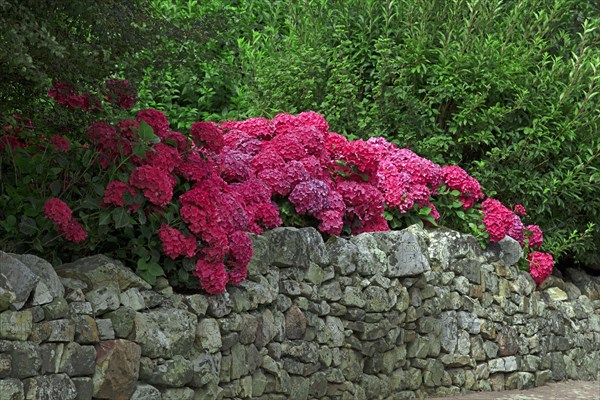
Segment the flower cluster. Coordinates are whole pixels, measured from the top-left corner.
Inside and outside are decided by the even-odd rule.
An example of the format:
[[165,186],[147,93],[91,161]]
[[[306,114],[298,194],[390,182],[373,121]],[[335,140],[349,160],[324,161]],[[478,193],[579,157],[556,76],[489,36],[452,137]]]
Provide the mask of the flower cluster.
[[[551,255],[537,251],[530,252],[534,249],[540,248],[543,242],[543,235],[539,226],[535,225],[524,225],[518,215],[510,210],[495,199],[489,198],[482,203],[482,208],[484,215],[483,221],[490,237],[490,241],[497,242],[506,236],[508,236],[518,241],[525,250],[528,251],[528,258],[530,261],[530,273],[538,285],[546,279],[552,272],[554,262]],[[527,215],[523,206],[517,205],[514,210],[521,215]]]
[[193,257],[198,249],[197,240],[194,236],[190,236],[187,237],[178,230],[163,223],[158,231],[158,234],[163,246],[163,250],[166,255],[172,259],[176,259],[180,256],[189,257]]
[[478,181],[461,168],[457,166],[444,166],[442,169],[442,175],[445,183],[450,190],[457,190],[461,193],[460,200],[463,204],[464,209],[472,208],[477,201],[483,199],[484,196],[482,192],[481,187]]
[[530,273],[537,285],[539,285],[545,281],[552,273],[554,262],[553,258],[551,254],[543,253],[538,251],[534,251],[528,255],[528,257],[530,268]]
[[55,135],[51,136],[50,141],[54,146],[57,151],[62,152],[66,152],[70,151],[71,148],[69,140],[65,137],[61,135]]
[[104,82],[104,93],[106,97],[106,101],[113,104],[119,108],[126,110],[131,110],[134,106],[137,99],[137,91],[133,85],[126,80],[118,79],[109,79]]
[[[197,122],[192,125],[188,136],[170,130],[169,122],[163,112],[149,109],[140,111],[134,119],[122,121],[115,125],[103,121],[92,124],[87,131],[87,137],[97,151],[100,167],[116,172],[105,188],[101,204],[104,208],[123,207],[128,211],[159,219],[160,227],[156,233],[161,242],[164,255],[171,259],[192,258],[195,266],[194,274],[205,291],[212,294],[222,292],[228,283],[237,284],[246,278],[252,253],[252,241],[248,233],[259,234],[282,224],[278,204],[285,204],[286,215],[317,225],[321,232],[333,235],[390,230],[384,211],[392,211],[392,218],[412,211],[428,213],[427,221],[439,220],[440,216],[432,202],[448,192],[439,189],[444,185],[461,200],[454,208],[475,209],[484,196],[479,182],[458,166],[442,166],[381,138],[351,141],[329,130],[328,122],[320,115],[311,111],[297,115],[279,114],[271,120],[260,118],[220,123]],[[515,206],[515,213],[496,200],[488,197],[481,205],[484,225],[493,243],[509,235],[527,248],[539,248],[543,242],[542,231],[535,225],[524,226],[519,216],[526,216],[523,206]],[[69,207],[57,199],[50,199],[43,210],[68,240],[81,241],[87,234],[73,218]],[[110,80],[105,83],[107,100],[124,109],[130,109],[135,99],[132,87],[125,81]],[[538,284],[552,271],[552,257],[536,251],[530,254],[531,273]],[[78,104],[69,86],[55,85],[51,93],[56,100],[70,106]],[[68,151],[70,144],[63,136],[54,136],[49,140],[57,151]],[[158,143],[147,143],[140,127],[147,129],[144,123],[152,128]]]
[[57,103],[72,109],[82,109],[86,111],[94,111],[100,108],[99,100],[94,96],[87,92],[81,93],[77,92],[73,86],[63,82],[55,81],[48,92],[49,97],[53,98]]
[[126,204],[124,196],[127,192],[133,197],[137,192],[135,188],[124,182],[115,180],[109,182],[104,192],[103,205],[106,206],[112,205],[118,207],[124,207]]
[[83,241],[87,238],[88,234],[80,223],[73,218],[72,211],[66,203],[57,198],[53,197],[53,198],[48,199],[44,205],[44,215],[56,225],[58,230],[67,240],[79,243]]

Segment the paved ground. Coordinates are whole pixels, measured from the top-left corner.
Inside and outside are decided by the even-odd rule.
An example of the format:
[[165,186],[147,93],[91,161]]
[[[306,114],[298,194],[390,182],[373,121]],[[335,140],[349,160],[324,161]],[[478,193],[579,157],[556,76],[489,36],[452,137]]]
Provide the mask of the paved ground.
[[493,392],[483,392],[466,394],[454,397],[434,398],[436,400],[600,400],[600,381],[565,381],[567,382],[550,383],[540,387],[526,390],[516,390]]

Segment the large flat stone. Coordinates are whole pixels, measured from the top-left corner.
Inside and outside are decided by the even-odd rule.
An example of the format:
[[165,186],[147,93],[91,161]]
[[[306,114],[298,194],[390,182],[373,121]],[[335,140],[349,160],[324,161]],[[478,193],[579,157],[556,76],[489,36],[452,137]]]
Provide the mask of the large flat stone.
[[40,279],[37,275],[32,272],[24,263],[8,254],[0,251],[0,288],[14,293],[16,297],[11,306],[16,310],[20,310],[28,299],[32,291],[36,286]]
[[80,280],[86,284],[89,290],[99,289],[108,286],[115,286],[123,291],[131,287],[147,289],[152,287],[137,275],[130,269],[126,267],[120,262],[112,259],[103,255],[97,255],[80,259],[72,263],[64,264],[56,267],[57,274],[61,277]]

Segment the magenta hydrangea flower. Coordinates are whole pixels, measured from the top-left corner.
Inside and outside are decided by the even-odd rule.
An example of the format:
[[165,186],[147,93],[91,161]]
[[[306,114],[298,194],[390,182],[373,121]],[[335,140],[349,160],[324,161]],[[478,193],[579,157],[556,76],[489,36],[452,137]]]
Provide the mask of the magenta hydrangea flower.
[[144,121],[153,129],[154,133],[158,136],[163,133],[169,130],[169,123],[164,113],[154,109],[146,109],[138,112],[135,119],[139,122]]
[[461,168],[457,166],[444,166],[441,173],[445,183],[450,190],[458,190],[460,193],[460,201],[462,202],[465,209],[472,208],[476,201],[483,199],[484,196],[481,190],[481,187],[478,181]]
[[509,230],[513,225],[515,221],[514,218],[515,215],[498,200],[491,198],[487,198],[482,204],[482,210],[484,214],[483,222],[489,234],[490,241],[494,243],[500,241],[508,234]]
[[173,190],[172,181],[169,174],[163,170],[161,168],[149,165],[137,166],[130,175],[129,184],[143,191],[144,196],[151,202],[156,205],[162,207],[166,206],[171,201],[173,194]]
[[288,198],[295,207],[296,211],[300,214],[309,214],[314,215],[326,208],[329,189],[325,182],[316,179],[311,181],[302,182],[295,186],[289,195]]
[[528,258],[530,267],[530,273],[532,277],[538,286],[542,284],[552,273],[554,264],[554,260],[551,254],[535,251],[529,254],[527,258]]
[[206,261],[202,259],[198,259],[196,263],[196,268],[193,274],[198,277],[202,288],[209,294],[218,294],[224,291],[229,278],[228,279],[228,274],[223,263]]
[[527,238],[529,247],[534,248],[538,248],[542,246],[543,240],[543,235],[542,231],[538,225],[528,225],[524,228],[525,230],[525,237]]
[[197,250],[198,249],[197,240],[194,236],[189,236],[187,237],[178,230],[163,223],[159,229],[158,234],[163,246],[164,253],[169,257],[174,260],[180,256],[189,257],[193,257]]
[[190,133],[197,146],[204,147],[208,150],[214,153],[218,153],[221,151],[225,144],[223,137],[223,133],[219,127],[219,126],[211,122],[196,122],[191,126]]

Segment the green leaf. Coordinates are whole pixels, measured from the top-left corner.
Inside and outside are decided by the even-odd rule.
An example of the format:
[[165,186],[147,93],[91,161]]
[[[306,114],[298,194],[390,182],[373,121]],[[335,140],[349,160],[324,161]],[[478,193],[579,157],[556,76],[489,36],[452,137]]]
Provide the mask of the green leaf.
[[38,228],[36,223],[35,220],[26,216],[22,216],[21,221],[19,225],[19,231],[26,236],[32,236],[37,232]]
[[54,181],[50,183],[50,188],[51,192],[54,197],[58,197],[61,192],[63,187],[63,183],[61,181],[57,180]]
[[458,190],[452,190],[450,193],[450,195],[454,196],[458,196],[462,193]]
[[138,131],[138,135],[143,142],[157,143],[160,142],[160,137],[156,136],[152,128],[149,124],[144,121],[141,121],[139,125]]
[[161,266],[156,262],[151,262],[147,264],[147,271],[156,277],[165,275],[163,270]]
[[431,213],[432,209],[431,207],[422,207],[419,211],[419,215],[423,216],[427,216]]
[[126,210],[122,207],[119,207],[112,212],[112,217],[114,222],[117,229],[125,227],[130,225],[129,215]]
[[466,218],[465,213],[462,211],[456,211],[456,215],[461,219],[465,220]]
[[100,214],[99,220],[99,224],[100,226],[109,224],[111,219],[111,213],[107,211],[101,211]]
[[431,215],[426,215],[428,216],[422,216],[422,219],[430,223],[434,226],[438,226],[437,222],[435,220]]

